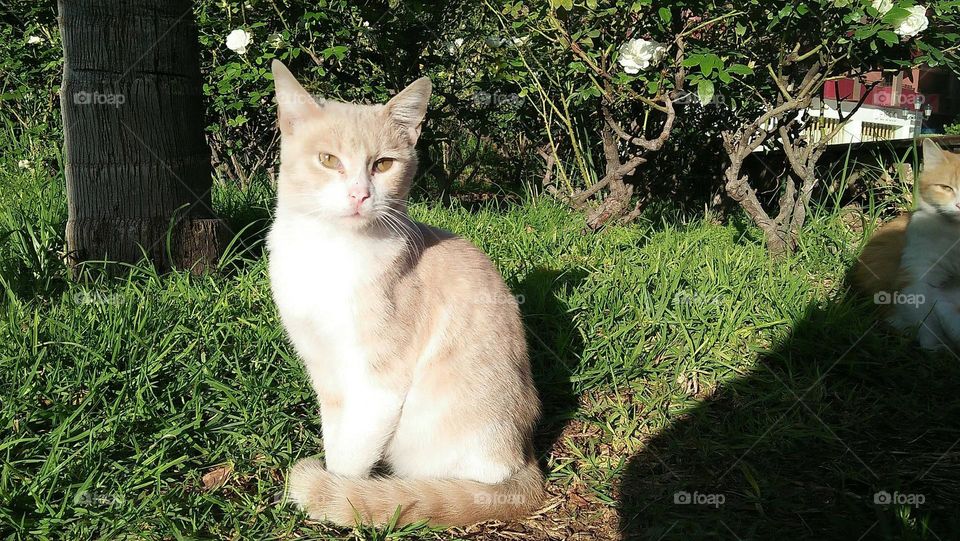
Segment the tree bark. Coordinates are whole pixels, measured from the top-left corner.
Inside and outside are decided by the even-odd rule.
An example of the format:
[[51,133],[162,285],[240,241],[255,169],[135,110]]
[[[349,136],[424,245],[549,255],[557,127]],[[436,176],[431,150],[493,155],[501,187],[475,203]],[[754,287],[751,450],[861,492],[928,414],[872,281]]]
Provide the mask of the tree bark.
[[68,215],[66,235],[69,262],[73,265],[83,261],[110,261],[134,263],[145,257],[161,270],[179,268],[199,272],[216,264],[225,241],[225,227],[213,214],[211,200],[212,181],[210,155],[205,139],[197,34],[190,0],[58,0],[59,18],[65,58],[61,99],[64,127]]

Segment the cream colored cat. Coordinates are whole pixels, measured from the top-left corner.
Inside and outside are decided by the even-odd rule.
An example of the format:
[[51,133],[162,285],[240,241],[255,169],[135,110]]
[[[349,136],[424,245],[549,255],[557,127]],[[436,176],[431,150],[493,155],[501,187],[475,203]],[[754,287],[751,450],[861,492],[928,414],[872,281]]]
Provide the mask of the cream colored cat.
[[[424,520],[441,525],[464,525],[490,519],[508,520],[523,517],[538,507],[543,498],[542,477],[532,451],[532,435],[540,404],[533,382],[517,303],[489,259],[466,240],[408,218],[405,203],[417,165],[416,144],[431,92],[430,80],[420,78],[384,105],[356,105],[312,98],[279,61],[273,63],[281,133],[281,157],[276,218],[268,239],[272,291],[288,335],[303,361],[319,399],[325,462],[311,458],[299,461],[289,473],[289,496],[311,516],[344,525],[388,522],[399,507],[401,524]],[[389,476],[370,477],[378,463],[389,468]]]
[[960,353],[960,156],[945,151],[929,139],[923,142],[924,168],[919,178],[919,201],[915,212],[900,217],[880,228],[863,252],[855,277],[861,288],[874,295],[878,303],[889,306],[888,321],[897,328],[916,332],[919,343],[925,349],[953,348]]

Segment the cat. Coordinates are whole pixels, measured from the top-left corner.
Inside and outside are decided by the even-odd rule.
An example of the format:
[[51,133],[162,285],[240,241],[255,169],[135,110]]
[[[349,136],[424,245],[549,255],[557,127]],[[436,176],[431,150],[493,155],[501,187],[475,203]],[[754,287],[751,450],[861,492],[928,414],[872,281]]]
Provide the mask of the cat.
[[928,350],[960,347],[960,156],[943,150],[934,142],[928,139],[923,142],[924,169],[919,177],[919,195],[917,207],[912,213],[902,215],[878,229],[865,248],[854,273],[854,278],[860,289],[873,295],[877,303],[885,306],[887,321],[897,329],[915,332],[920,346]]
[[[319,400],[325,463],[311,457],[295,463],[288,476],[288,496],[310,516],[342,525],[389,523],[398,511],[398,525],[422,521],[444,526],[461,526],[492,519],[511,520],[525,517],[538,508],[544,497],[543,478],[533,451],[532,434],[541,411],[533,380],[518,303],[489,259],[468,241],[445,231],[416,222],[406,215],[406,202],[417,167],[416,148],[432,88],[429,78],[420,78],[384,104],[360,105],[312,98],[279,60],[272,63],[281,138],[277,209],[268,237],[269,271],[273,296],[288,336],[304,364]],[[388,475],[374,474],[385,467]]]

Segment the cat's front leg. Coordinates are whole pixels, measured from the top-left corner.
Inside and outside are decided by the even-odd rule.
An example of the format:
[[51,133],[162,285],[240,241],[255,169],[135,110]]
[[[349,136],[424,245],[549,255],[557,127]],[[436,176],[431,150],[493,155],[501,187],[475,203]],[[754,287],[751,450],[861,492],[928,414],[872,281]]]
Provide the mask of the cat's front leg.
[[331,427],[327,428],[327,412],[322,412],[324,426],[323,430],[325,458],[328,471],[339,475],[353,477],[366,477],[383,455],[385,447],[393,435],[399,420],[403,397],[398,393],[365,385],[362,389],[351,389],[345,393],[342,403],[334,410],[330,408]]

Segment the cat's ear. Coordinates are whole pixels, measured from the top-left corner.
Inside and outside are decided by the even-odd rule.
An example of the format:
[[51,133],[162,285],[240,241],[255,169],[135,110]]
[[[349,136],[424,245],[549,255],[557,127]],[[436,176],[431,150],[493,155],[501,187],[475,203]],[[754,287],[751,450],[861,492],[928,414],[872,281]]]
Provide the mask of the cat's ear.
[[273,60],[272,64],[278,113],[278,121],[282,134],[292,134],[309,119],[319,114],[322,108],[317,102],[300,84],[285,65],[278,60]]
[[423,77],[416,80],[390,100],[385,107],[386,112],[393,121],[401,127],[411,140],[411,143],[415,144],[420,134],[422,125],[427,109],[432,89],[432,84],[429,78]]
[[930,139],[924,139],[923,144],[923,159],[925,168],[933,168],[941,166],[945,164],[949,158],[948,155],[937,143]]

